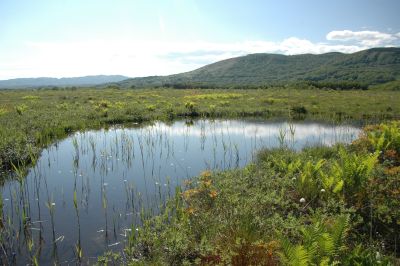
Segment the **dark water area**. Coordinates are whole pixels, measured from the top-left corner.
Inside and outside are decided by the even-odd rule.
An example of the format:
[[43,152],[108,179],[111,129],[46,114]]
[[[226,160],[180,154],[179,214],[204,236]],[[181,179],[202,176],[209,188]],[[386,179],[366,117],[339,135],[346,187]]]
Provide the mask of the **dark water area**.
[[10,235],[9,244],[15,254],[16,264],[23,265],[30,263],[34,253],[41,265],[62,264],[74,264],[77,260],[77,246],[82,247],[83,261],[91,264],[96,262],[98,256],[109,250],[118,251],[122,250],[129,234],[134,230],[140,230],[140,217],[143,210],[148,214],[155,214],[160,211],[160,207],[169,197],[174,195],[176,186],[181,186],[184,180],[198,175],[207,168],[214,171],[243,167],[254,159],[257,151],[262,148],[271,148],[285,145],[290,148],[299,150],[306,146],[321,145],[332,145],[338,142],[348,143],[358,136],[360,129],[353,126],[324,124],[309,122],[273,122],[230,120],[199,120],[191,123],[179,121],[169,124],[158,122],[147,126],[130,128],[118,127],[105,130],[78,132],[44,150],[39,158],[35,167],[31,168],[24,179],[6,181],[0,190],[3,201],[3,217]]

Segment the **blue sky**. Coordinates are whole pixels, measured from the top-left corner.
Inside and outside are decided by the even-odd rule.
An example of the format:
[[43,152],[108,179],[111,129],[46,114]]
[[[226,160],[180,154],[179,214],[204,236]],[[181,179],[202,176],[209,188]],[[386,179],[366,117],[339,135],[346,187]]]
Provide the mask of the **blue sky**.
[[400,0],[347,0],[323,1],[319,0],[289,1],[257,1],[167,0],[163,1],[127,0],[63,0],[0,0],[0,79],[43,76],[62,77],[102,74],[120,74],[131,76],[163,75],[192,70],[203,65],[231,57],[260,52],[289,54],[312,53],[321,53],[333,51],[352,52],[373,47],[400,46],[400,20],[398,16],[400,9]]

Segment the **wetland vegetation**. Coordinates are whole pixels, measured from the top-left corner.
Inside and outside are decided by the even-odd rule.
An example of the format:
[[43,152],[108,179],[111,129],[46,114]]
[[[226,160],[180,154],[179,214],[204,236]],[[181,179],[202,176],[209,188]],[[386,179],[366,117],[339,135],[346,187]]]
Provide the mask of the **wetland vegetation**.
[[[400,132],[398,122],[389,122],[400,117],[400,91],[378,89],[342,91],[309,87],[299,89],[289,86],[264,89],[121,89],[69,88],[0,91],[0,158],[3,171],[0,206],[1,248],[0,257],[3,264],[22,263],[41,264],[56,263],[143,264],[234,264],[271,265],[282,264],[297,265],[364,264],[395,264],[399,254],[399,176]],[[360,136],[359,126],[387,121],[379,126],[367,127]]]
[[205,0],[109,1],[0,0],[0,265],[138,265],[327,266],[393,266],[400,265],[400,25],[398,0],[302,1],[219,1]]
[[0,165],[10,168],[11,163],[17,164],[22,161],[29,161],[29,154],[33,153],[37,155],[42,148],[56,140],[78,130],[105,127],[115,124],[128,123],[140,123],[156,120],[162,120],[166,121],[178,118],[219,117],[253,117],[297,119],[309,118],[322,121],[343,121],[350,120],[365,123],[398,118],[400,111],[400,92],[389,90],[360,90],[344,91],[313,89],[295,89],[295,87],[275,87],[268,89],[235,90],[203,89],[134,89],[130,90],[110,89],[58,89],[28,90],[0,90]]
[[142,229],[131,235],[126,251],[128,258],[136,258],[140,262],[159,264],[245,265],[274,265],[278,264],[293,265],[398,265],[399,217],[399,158],[400,130],[398,121],[365,128],[359,139],[348,145],[336,145],[332,147],[315,147],[296,152],[284,147],[260,152],[256,161],[241,169],[218,172],[204,171],[197,179],[187,182],[185,191],[177,192],[174,199],[169,201],[162,214],[146,221]]

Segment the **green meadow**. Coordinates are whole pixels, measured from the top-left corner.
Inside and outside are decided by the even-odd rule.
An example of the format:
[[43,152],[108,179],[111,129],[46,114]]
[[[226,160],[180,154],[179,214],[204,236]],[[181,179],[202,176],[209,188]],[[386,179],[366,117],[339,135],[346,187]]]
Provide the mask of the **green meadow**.
[[297,89],[281,87],[267,89],[233,90],[207,89],[189,89],[185,90],[173,89],[134,89],[130,90],[110,89],[76,89],[6,90],[0,91],[0,165],[10,168],[11,163],[16,164],[29,161],[29,153],[37,154],[42,148],[55,140],[66,136],[70,133],[79,130],[103,127],[114,124],[129,123],[141,123],[154,120],[172,120],[176,118],[215,117],[252,117],[296,119],[311,119],[325,121],[354,121],[373,122],[398,118],[400,111],[400,91],[382,90],[356,90],[346,91],[311,89]]

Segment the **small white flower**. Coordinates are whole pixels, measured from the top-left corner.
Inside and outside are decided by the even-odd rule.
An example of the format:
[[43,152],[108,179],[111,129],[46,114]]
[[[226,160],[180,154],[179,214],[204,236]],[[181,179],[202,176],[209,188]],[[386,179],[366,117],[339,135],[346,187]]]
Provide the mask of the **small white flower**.
[[56,205],[53,201],[53,203],[51,203],[51,206],[55,206]]
[[300,203],[305,203],[306,202],[305,198],[301,198],[300,201]]
[[379,260],[380,260],[381,256],[379,252],[377,250],[376,255],[376,259]]
[[321,189],[321,192],[324,193],[327,191],[325,189]]
[[292,180],[295,181],[296,179],[296,177],[293,177]]
[[139,228],[134,229],[137,231],[139,231]]

